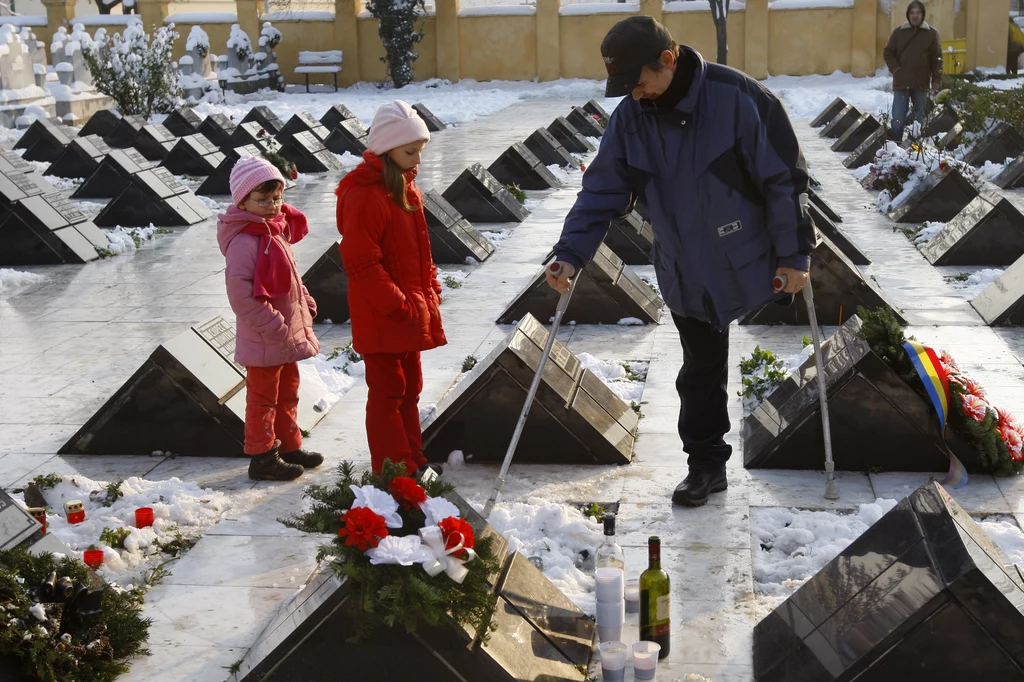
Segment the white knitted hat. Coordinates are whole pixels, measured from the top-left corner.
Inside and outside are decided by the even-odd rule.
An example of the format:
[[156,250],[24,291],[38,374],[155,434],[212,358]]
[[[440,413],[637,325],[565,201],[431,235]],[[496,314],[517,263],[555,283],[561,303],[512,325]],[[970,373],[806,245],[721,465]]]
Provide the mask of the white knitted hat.
[[411,106],[402,100],[396,100],[380,107],[376,112],[372,122],[367,141],[369,150],[378,156],[398,147],[419,141],[429,141],[430,133],[425,123]]

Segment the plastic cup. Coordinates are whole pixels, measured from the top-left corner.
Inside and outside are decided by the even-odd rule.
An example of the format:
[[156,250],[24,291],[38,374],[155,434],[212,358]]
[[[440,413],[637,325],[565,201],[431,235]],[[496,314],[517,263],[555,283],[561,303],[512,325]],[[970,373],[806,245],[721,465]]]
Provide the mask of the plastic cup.
[[154,513],[152,508],[148,507],[142,507],[135,510],[136,527],[141,528],[152,526],[154,519]]
[[609,641],[600,643],[602,673],[604,682],[623,682],[625,674],[626,659],[629,651],[629,647],[620,641]]
[[603,643],[606,642],[611,642],[620,641],[622,637],[623,626],[610,627],[606,627],[598,626],[599,642]]
[[626,581],[624,591],[625,607],[626,613],[639,613],[639,600],[640,596],[639,583],[639,579],[631,579]]
[[609,602],[622,600],[624,596],[624,574],[622,570],[617,568],[600,568],[595,571],[595,578],[597,597],[598,601],[604,601]]
[[596,604],[596,621],[599,626],[621,626],[625,620],[625,615],[624,602],[620,600],[616,602],[602,602],[598,601]]
[[648,641],[641,641],[632,644],[634,675],[636,680],[653,680],[655,679],[660,649],[660,645],[654,642]]

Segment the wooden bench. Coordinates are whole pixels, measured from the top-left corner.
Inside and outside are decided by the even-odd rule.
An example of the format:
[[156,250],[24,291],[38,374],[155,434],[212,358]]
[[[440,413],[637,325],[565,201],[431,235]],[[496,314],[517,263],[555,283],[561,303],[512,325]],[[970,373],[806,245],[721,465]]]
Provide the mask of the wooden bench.
[[338,90],[338,74],[341,70],[342,50],[329,50],[327,51],[299,51],[298,55],[299,65],[293,71],[297,74],[304,74],[307,91],[307,94],[310,90],[309,79],[309,74],[324,74],[329,73],[333,75],[334,92]]

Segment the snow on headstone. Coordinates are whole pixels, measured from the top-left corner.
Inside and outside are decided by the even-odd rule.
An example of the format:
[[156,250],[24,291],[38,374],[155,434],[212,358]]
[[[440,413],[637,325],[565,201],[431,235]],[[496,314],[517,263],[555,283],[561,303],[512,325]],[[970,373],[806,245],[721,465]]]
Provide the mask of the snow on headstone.
[[281,41],[283,37],[282,33],[269,22],[264,22],[259,39],[259,50],[256,54],[257,68],[261,74],[265,74],[271,87],[284,92],[284,80],[280,73],[275,48]]
[[181,57],[178,62],[180,73],[179,84],[187,96],[196,99],[200,99],[209,91],[217,88],[217,73],[211,65],[210,40],[208,34],[199,26],[192,26],[186,41],[186,54]]
[[[33,63],[27,47],[13,25],[6,24],[0,27],[0,90],[17,90],[35,86],[35,79]],[[8,95],[6,99],[18,99]]]

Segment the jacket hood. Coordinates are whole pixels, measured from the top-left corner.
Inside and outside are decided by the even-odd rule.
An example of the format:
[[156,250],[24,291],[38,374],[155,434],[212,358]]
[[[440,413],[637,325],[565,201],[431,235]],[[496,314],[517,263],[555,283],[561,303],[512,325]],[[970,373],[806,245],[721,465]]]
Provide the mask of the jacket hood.
[[[363,162],[343,177],[335,191],[338,201],[338,227],[343,237],[344,229],[340,219],[341,213],[340,208],[341,204],[350,193],[358,188],[364,188],[376,185],[384,185],[384,162],[383,158],[368,150],[363,153]],[[420,203],[418,193],[413,187],[413,182],[418,173],[418,167],[405,172],[404,175],[409,186],[408,198],[411,204],[417,207]]]
[[[217,236],[218,244],[223,255],[227,255],[228,244],[251,223],[262,224],[267,222],[264,217],[255,214],[241,209],[237,205],[232,205],[223,213],[218,216]],[[308,231],[308,227],[304,213],[286,203],[281,206],[281,212],[273,222],[291,220],[291,227],[296,234],[287,236],[290,243],[297,243]]]
[[921,9],[922,13],[922,28],[924,25],[924,21],[926,20],[927,14],[926,9],[923,3],[919,0],[913,0],[908,6],[905,15],[908,22],[910,22],[909,15],[910,11],[915,7]]

